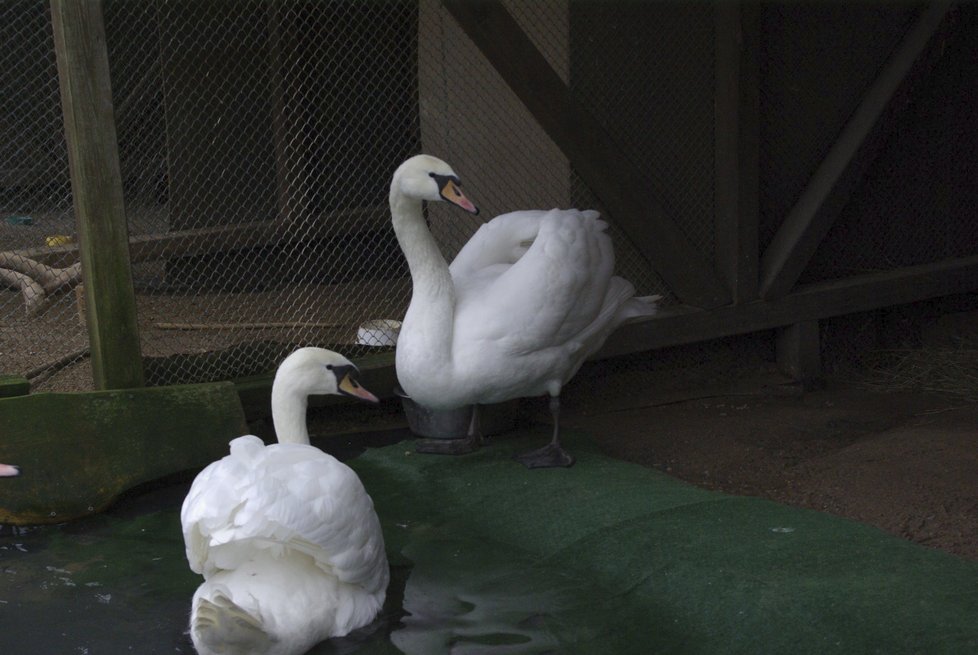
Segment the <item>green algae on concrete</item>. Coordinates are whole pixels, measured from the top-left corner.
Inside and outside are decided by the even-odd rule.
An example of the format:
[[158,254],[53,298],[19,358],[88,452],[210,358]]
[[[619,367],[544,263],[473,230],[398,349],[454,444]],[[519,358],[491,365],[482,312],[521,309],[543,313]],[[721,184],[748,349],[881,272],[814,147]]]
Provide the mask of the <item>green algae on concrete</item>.
[[23,525],[61,522],[92,514],[105,508],[122,493],[136,485],[184,470],[198,468],[226,454],[228,441],[248,431],[237,393],[231,382],[83,393],[43,393],[0,399],[0,462],[21,465],[22,476],[5,479],[0,501],[0,522]]

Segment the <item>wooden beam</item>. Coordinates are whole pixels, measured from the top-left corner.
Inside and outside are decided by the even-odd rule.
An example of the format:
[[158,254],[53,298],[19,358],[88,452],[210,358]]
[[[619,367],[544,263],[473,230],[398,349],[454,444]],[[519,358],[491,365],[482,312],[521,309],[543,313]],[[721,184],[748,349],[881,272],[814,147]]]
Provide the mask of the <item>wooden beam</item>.
[[714,5],[715,48],[715,119],[714,123],[715,163],[715,235],[717,268],[725,280],[735,302],[744,302],[757,298],[758,286],[759,175],[759,6],[753,3],[737,2],[721,2]]
[[86,290],[88,325],[95,388],[100,390],[139,387],[144,383],[136,310],[128,248],[128,230],[123,195],[101,1],[79,2],[69,0],[51,0],[51,11],[56,55],[82,267]]
[[[621,326],[591,359],[594,360],[805,323],[815,324],[820,319],[955,294],[978,291],[978,256],[866,275],[850,279],[808,285],[776,301],[759,300],[709,311],[688,307],[669,307],[649,319],[638,319]],[[381,398],[390,397],[397,383],[392,352],[356,359],[364,385]],[[246,408],[265,407],[272,377],[270,373],[238,381],[238,389]],[[337,397],[326,397],[323,402],[338,402]]]
[[716,307],[730,302],[730,295],[702,254],[696,251],[661,206],[644,175],[633,166],[608,132],[574,97],[571,91],[500,2],[493,0],[443,0],[443,4],[567,158],[639,249],[646,254],[661,277],[675,294],[687,304],[707,308]]
[[800,287],[787,296],[771,301],[759,301],[707,311],[685,307],[667,308],[651,318],[626,323],[613,334],[595,358],[600,358],[702,341],[780,327],[806,321],[810,321],[925,300],[947,295],[978,291],[978,256],[964,258],[813,284]]
[[768,299],[778,298],[788,293],[798,280],[834,221],[846,204],[854,187],[882,146],[886,137],[895,125],[894,117],[905,107],[912,80],[927,71],[940,53],[937,48],[931,57],[922,56],[944,19],[951,4],[941,1],[927,6],[888,60],[864,96],[775,235],[761,260],[761,295]]
[[[270,245],[288,240],[293,232],[290,226],[274,221],[257,221],[243,223],[169,232],[164,234],[140,235],[129,238],[130,261],[135,263],[216,252],[223,252]],[[365,208],[341,210],[319,214],[314,217],[317,223],[327,224],[330,230],[339,234],[387,227],[389,210],[386,206],[382,208]],[[3,252],[4,257],[25,257],[50,266],[62,265],[78,258],[78,245],[52,246]]]
[[296,96],[295,65],[298,54],[297,36],[280,2],[274,1],[267,4],[267,19],[269,34],[269,61],[273,103],[272,115],[279,221],[285,223],[302,222],[308,210],[308,204],[305,200],[305,169],[299,148],[303,142],[300,101]]

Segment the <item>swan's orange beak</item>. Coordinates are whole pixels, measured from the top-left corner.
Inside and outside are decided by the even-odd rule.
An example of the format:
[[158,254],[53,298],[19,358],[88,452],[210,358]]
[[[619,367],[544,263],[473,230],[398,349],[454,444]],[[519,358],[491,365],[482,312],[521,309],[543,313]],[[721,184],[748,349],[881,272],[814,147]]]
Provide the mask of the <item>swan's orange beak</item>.
[[458,184],[453,179],[448,178],[440,191],[440,195],[445,200],[460,207],[470,213],[477,215],[479,211],[477,207],[463,194]]
[[350,396],[369,402],[378,403],[379,399],[373,394],[360,385],[350,372],[343,376],[338,386],[339,391],[343,394]]

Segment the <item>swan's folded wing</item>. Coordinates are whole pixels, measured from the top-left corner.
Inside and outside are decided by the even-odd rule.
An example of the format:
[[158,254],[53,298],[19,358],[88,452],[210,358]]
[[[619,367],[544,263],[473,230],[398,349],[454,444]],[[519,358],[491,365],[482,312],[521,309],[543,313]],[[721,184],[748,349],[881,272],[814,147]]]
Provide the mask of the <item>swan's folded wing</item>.
[[237,508],[243,501],[243,491],[253,478],[254,467],[251,458],[241,456],[240,451],[247,448],[257,458],[264,449],[264,445],[258,437],[250,435],[232,440],[232,449],[238,448],[238,455],[234,453],[210,464],[197,475],[182,505],[181,518],[187,557],[191,570],[208,575],[210,571],[209,552],[216,536],[233,528]]
[[184,502],[182,518],[187,555],[192,569],[207,576],[214,570],[236,568],[255,548],[275,551],[298,550],[312,556],[320,567],[335,574],[341,580],[375,591],[386,587],[388,573],[382,533],[372,502],[355,473],[345,465],[314,447],[296,444],[277,444],[264,448],[256,437],[233,440],[231,454],[201,472]]
[[[598,220],[596,211],[552,210],[538,213],[536,238],[521,257],[511,264],[498,263],[483,269],[458,268],[453,274],[457,293],[456,330],[457,342],[471,344],[476,348],[487,341],[503,342],[506,349],[515,353],[528,352],[563,344],[589,328],[603,308],[614,265],[614,256],[609,237],[604,232],[606,224]],[[467,262],[478,261],[477,257],[471,255]]]
[[507,267],[512,265],[521,257],[536,238],[540,227],[540,219],[549,212],[541,210],[523,210],[500,215],[480,227],[459,252],[450,265],[450,272],[457,285],[459,279],[466,281],[486,270],[502,265]]

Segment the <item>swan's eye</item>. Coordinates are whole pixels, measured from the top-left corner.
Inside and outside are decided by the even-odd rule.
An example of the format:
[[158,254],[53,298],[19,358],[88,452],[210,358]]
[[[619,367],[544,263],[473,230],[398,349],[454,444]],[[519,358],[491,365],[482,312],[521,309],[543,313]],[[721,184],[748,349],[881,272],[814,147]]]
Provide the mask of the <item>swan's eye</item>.
[[331,364],[327,364],[326,367],[326,369],[332,371],[334,368],[335,367]]

